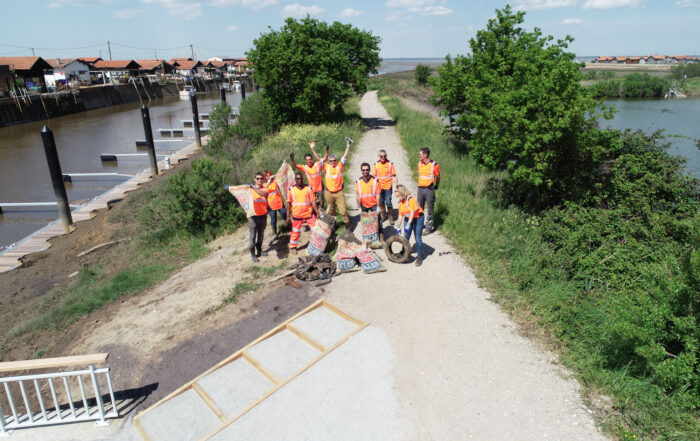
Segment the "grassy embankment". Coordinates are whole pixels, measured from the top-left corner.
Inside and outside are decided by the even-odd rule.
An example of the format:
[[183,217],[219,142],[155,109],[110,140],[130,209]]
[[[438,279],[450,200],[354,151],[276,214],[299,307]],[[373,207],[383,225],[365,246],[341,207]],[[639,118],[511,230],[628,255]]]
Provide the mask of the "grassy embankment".
[[[674,70],[684,69],[687,66],[657,65],[613,65],[589,63],[585,67],[581,69],[584,79],[582,84],[588,87],[598,88],[599,90],[603,90],[607,89],[611,91],[610,96],[615,97],[624,96],[622,85],[626,77],[631,74],[644,75],[648,75],[648,82],[650,83],[658,79],[668,81],[668,86],[673,86],[680,90],[689,97],[695,97],[700,96],[700,79],[689,75],[687,80],[681,80],[679,75],[674,75]],[[616,93],[612,93],[612,88],[616,88]],[[606,86],[600,83],[608,83]]]
[[627,368],[605,367],[588,342],[603,338],[598,322],[589,319],[611,313],[597,308],[593,304],[581,301],[580,285],[573,283],[564,270],[551,245],[543,240],[543,229],[540,217],[529,215],[514,207],[504,207],[492,187],[504,176],[483,172],[453,141],[439,121],[424,113],[409,110],[395,95],[403,95],[407,89],[414,96],[416,87],[406,72],[403,79],[390,76],[374,78],[370,86],[379,90],[382,102],[396,122],[403,145],[410,156],[423,145],[431,146],[431,156],[440,162],[444,178],[437,194],[436,221],[440,230],[474,269],[481,284],[493,294],[493,298],[531,335],[537,336],[560,354],[564,364],[572,369],[584,387],[583,392],[589,403],[596,411],[603,429],[621,439],[685,440],[700,439],[700,422],[696,408],[685,400],[683,393],[668,395],[646,378],[629,374]]
[[[345,144],[344,137],[360,138],[363,126],[359,114],[358,97],[345,104],[347,119],[339,123],[320,125],[288,125],[275,132],[263,134],[257,143],[246,139],[235,139],[230,135],[223,136],[218,152],[205,145],[206,155],[193,161],[192,165],[162,179],[149,189],[135,192],[106,215],[107,223],[116,225],[109,240],[124,241],[111,248],[98,260],[85,267],[74,280],[53,290],[31,306],[31,311],[9,326],[0,346],[2,353],[19,344],[41,348],[35,355],[40,357],[50,350],[42,340],[43,333],[57,334],[79,319],[124,296],[138,294],[167,279],[177,270],[209,253],[208,242],[220,235],[232,232],[246,221],[234,198],[223,189],[224,183],[237,184],[251,182],[254,172],[268,169],[274,172],[293,150],[300,159],[308,150],[308,140],[314,139],[322,146],[325,141],[336,149]],[[223,304],[234,302],[242,293],[254,290],[257,286],[246,280],[232,288],[231,295]]]

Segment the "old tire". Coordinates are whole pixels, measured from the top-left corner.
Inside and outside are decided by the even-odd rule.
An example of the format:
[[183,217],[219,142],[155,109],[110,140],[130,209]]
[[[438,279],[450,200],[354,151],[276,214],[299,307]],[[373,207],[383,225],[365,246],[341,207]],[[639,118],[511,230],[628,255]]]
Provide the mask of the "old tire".
[[[400,235],[393,235],[386,240],[384,244],[384,250],[386,255],[389,260],[395,263],[405,263],[409,259],[411,252],[411,245],[407,239]],[[400,243],[402,247],[399,253],[393,253],[391,247],[394,242]]]

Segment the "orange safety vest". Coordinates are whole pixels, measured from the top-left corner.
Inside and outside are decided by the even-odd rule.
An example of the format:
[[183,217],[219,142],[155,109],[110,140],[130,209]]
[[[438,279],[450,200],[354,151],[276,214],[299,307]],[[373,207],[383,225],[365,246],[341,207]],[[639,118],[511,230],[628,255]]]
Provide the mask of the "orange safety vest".
[[377,205],[378,193],[378,184],[376,179],[372,178],[366,183],[361,177],[356,182],[356,194],[359,196],[361,204],[366,208],[370,208]]
[[280,189],[276,182],[272,181],[267,187],[268,195],[268,202],[270,210],[280,210],[283,206],[283,202],[281,194]]
[[304,219],[310,218],[313,212],[311,204],[315,201],[315,196],[310,187],[306,186],[300,189],[296,186],[293,187],[288,190],[288,200],[291,205],[291,209],[292,217]]
[[399,216],[408,216],[412,212],[414,213],[413,216],[415,218],[420,216],[424,212],[417,203],[415,199],[411,194],[404,200],[399,202]]
[[392,180],[396,173],[395,168],[393,162],[388,161],[384,164],[381,163],[381,161],[377,161],[374,166],[373,174],[379,182],[381,190],[387,190],[392,188]]
[[426,165],[421,161],[418,162],[418,187],[427,187],[434,184],[435,178],[437,176],[440,174],[439,165],[436,161],[430,160]]
[[310,168],[308,165],[302,164],[304,165],[297,164],[297,168],[301,171],[305,173],[308,183],[311,188],[312,192],[319,192],[323,190],[321,172],[321,168],[318,163],[314,163]]
[[[253,205],[254,211],[256,216],[263,215],[267,214],[268,210],[268,202],[266,197],[261,195],[256,192],[251,188],[250,190],[251,194],[251,198],[253,201]],[[265,189],[259,186],[258,190],[263,190]]]
[[343,177],[342,172],[344,165],[341,161],[338,165],[334,167],[327,163],[324,163],[325,181],[326,189],[333,193],[343,190]]

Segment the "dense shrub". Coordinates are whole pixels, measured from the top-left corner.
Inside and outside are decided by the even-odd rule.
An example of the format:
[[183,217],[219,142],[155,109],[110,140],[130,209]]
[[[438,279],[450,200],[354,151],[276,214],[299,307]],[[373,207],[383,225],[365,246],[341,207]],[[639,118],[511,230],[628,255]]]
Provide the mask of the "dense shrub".
[[151,201],[140,214],[140,219],[143,224],[157,233],[166,233],[171,230],[182,229],[193,235],[212,236],[226,227],[238,224],[246,217],[243,211],[224,187],[227,184],[232,184],[230,175],[233,167],[227,162],[215,161],[209,158],[194,160],[190,169],[180,171],[170,177],[158,196]]
[[431,67],[427,65],[417,64],[415,71],[415,77],[416,81],[419,85],[423,85],[427,84],[428,79],[431,75],[432,71]]
[[673,66],[671,70],[671,77],[674,79],[684,79],[684,77],[691,78],[700,77],[700,63],[693,63],[689,64]]
[[634,97],[640,98],[653,97],[662,97],[670,86],[670,82],[666,78],[652,76],[647,73],[632,73],[622,78],[616,78],[600,82],[590,86],[591,93],[595,97],[625,97],[629,98]]
[[280,127],[272,115],[268,100],[261,93],[257,93],[242,102],[240,106],[240,114],[238,117],[237,122],[232,129],[232,133],[237,136],[249,140],[254,144],[258,144],[268,135],[277,131]]

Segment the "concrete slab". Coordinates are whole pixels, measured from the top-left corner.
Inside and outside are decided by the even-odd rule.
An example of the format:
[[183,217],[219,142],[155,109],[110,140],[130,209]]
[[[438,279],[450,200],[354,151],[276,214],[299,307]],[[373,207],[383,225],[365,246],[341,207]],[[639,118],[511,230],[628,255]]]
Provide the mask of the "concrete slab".
[[266,368],[281,380],[285,380],[298,372],[320,354],[320,352],[289,331],[284,330],[258,343],[246,351],[260,362]]
[[248,441],[293,440],[318,441],[396,441],[406,439],[407,422],[401,419],[392,372],[392,350],[385,332],[381,329],[369,326],[358,333],[246,414],[214,436],[210,440],[223,441],[244,440]]
[[242,411],[274,387],[273,383],[245,359],[240,358],[198,380],[199,384],[223,411],[226,418],[230,418]]
[[299,317],[290,323],[296,328],[304,333],[328,349],[344,338],[357,328],[355,324],[343,318],[339,315],[322,306]]
[[194,390],[190,389],[146,413],[140,417],[140,425],[153,441],[186,441],[199,439],[221,425],[221,421],[205,403]]

